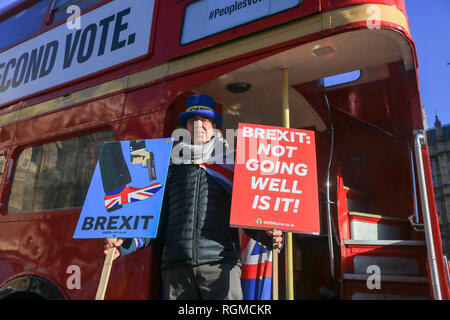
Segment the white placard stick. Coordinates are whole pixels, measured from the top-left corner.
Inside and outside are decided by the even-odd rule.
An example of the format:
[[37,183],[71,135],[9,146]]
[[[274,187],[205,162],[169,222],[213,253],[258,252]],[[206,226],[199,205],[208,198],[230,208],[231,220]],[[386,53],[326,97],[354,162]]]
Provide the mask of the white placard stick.
[[[99,284],[96,295],[95,300],[104,300],[104,298],[108,282],[111,269],[116,248],[117,247],[113,247],[108,250],[108,251],[107,255],[106,255],[103,267]],[[112,238],[114,244],[117,240],[117,238]]]

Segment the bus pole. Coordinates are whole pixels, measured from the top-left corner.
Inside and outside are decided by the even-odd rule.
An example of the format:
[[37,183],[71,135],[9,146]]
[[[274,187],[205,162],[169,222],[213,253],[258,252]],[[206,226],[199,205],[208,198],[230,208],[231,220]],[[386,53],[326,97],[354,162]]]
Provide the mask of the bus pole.
[[[293,275],[293,249],[292,232],[286,232],[285,237],[286,237],[285,242],[285,266],[286,294],[286,300],[294,300]],[[288,72],[288,68],[282,68],[282,84],[283,106],[283,126],[286,128],[290,128],[290,118],[289,95]]]

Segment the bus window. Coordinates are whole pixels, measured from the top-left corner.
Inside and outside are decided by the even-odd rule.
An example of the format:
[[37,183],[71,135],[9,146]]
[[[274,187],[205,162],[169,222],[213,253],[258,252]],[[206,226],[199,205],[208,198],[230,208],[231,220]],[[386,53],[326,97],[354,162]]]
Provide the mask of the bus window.
[[21,151],[17,161],[7,208],[7,211],[12,213],[19,212],[55,209],[82,207],[98,157],[103,141],[114,141],[114,131],[105,131],[31,147]]
[[67,8],[72,5],[75,5],[79,7],[81,12],[82,11],[89,8],[97,4],[106,1],[104,0],[54,0],[52,7],[53,20],[52,23],[57,23],[66,19],[72,14],[67,12]]
[[45,18],[46,12],[48,6],[49,0],[40,0],[31,6],[4,20],[0,21],[0,50],[10,46],[13,44],[25,39],[38,32]]

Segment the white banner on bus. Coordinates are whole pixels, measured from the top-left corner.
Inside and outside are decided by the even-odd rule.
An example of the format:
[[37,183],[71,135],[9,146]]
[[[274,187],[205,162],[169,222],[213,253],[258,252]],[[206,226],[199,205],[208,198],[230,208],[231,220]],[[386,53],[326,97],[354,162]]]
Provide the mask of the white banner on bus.
[[185,12],[181,40],[181,44],[186,44],[205,37],[273,14],[298,6],[303,1],[299,0],[201,0],[191,3],[186,7]]
[[20,44],[0,53],[0,105],[16,100],[21,98],[89,75],[147,54],[150,48],[150,38],[154,6],[154,0],[138,0],[132,1],[116,0],[80,16],[80,29],[69,29],[70,22],[61,25]]

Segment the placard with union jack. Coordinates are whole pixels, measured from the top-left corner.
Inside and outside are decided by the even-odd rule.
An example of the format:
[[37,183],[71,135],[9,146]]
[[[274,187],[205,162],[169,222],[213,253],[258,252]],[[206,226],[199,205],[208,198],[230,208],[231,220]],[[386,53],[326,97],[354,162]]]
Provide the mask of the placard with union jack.
[[104,143],[101,151],[98,160],[73,237],[78,238],[120,238],[138,237],[155,238],[157,233],[167,174],[173,142],[169,137],[164,139],[155,139],[108,142]]

